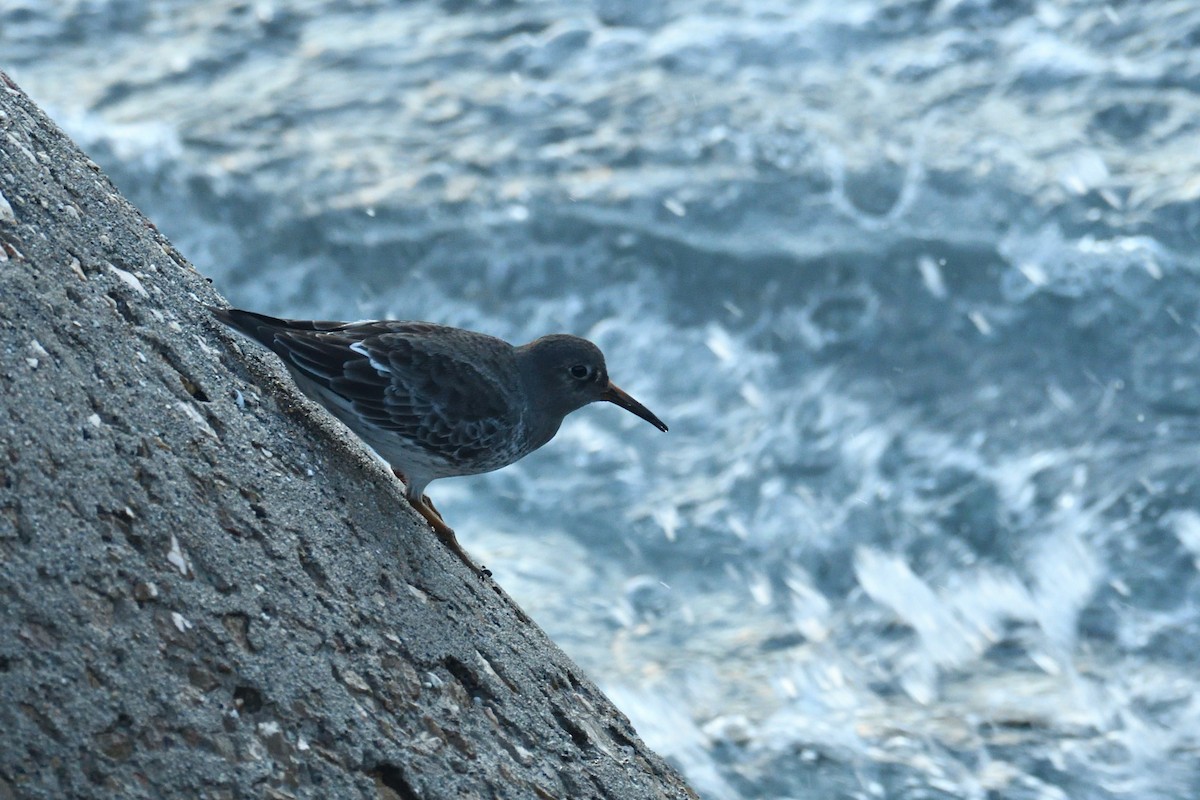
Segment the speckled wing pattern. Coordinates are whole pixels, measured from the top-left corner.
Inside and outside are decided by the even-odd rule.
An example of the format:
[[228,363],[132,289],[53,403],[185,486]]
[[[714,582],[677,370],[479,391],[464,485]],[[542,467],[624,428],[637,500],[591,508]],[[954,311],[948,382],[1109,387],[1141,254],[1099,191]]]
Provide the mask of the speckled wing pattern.
[[275,328],[268,346],[285,360],[293,370],[329,392],[350,415],[338,415],[368,441],[379,440],[382,431],[399,437],[468,474],[498,468],[523,455],[519,387],[512,383],[519,379],[512,346],[494,337],[428,323],[391,321],[358,323],[308,322]]

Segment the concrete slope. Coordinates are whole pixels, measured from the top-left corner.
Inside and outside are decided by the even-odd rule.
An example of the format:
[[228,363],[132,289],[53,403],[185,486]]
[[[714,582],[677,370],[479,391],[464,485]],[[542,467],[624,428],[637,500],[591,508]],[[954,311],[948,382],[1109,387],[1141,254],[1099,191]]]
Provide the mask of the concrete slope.
[[0,73],[0,771],[0,797],[243,798],[695,798],[676,773],[640,741],[626,719],[495,584],[478,580],[443,546],[404,500],[396,480],[336,423],[297,394],[274,358],[239,342],[208,315],[202,304],[221,302],[216,292],[6,76]]

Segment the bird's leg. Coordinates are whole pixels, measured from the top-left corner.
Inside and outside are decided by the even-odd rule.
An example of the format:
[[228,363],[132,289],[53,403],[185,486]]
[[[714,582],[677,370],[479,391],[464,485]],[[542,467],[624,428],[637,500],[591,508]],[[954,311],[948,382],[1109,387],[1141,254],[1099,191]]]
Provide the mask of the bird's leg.
[[[441,515],[426,495],[422,495],[419,499],[415,499],[406,492],[406,497],[414,508],[425,518],[440,540],[459,557],[461,561],[480,577],[491,577],[491,572],[485,567],[476,566],[458,542],[454,531],[444,521]],[[401,471],[393,467],[393,474],[408,487],[408,480]]]
[[444,521],[440,515],[428,502],[428,498],[424,496],[418,499],[409,498],[411,505],[425,518],[440,540],[459,557],[461,561],[477,575],[482,578],[491,577],[491,572],[485,567],[476,566],[469,556],[458,542],[454,531]]
[[[422,500],[428,508],[430,510],[436,515],[439,520],[443,520],[443,517],[433,504],[430,498],[426,495],[422,495]],[[399,469],[392,467],[393,474],[407,487],[408,485],[408,481],[405,476]]]
[[437,516],[439,520],[444,520],[444,519],[438,510],[437,510],[432,501],[427,495],[422,495],[422,502]]

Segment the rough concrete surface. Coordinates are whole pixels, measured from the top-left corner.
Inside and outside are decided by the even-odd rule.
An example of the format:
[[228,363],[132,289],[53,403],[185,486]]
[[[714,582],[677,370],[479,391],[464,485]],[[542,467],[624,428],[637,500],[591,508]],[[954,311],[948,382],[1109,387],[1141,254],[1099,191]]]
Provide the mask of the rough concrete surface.
[[223,330],[202,307],[221,300],[211,287],[7,77],[0,73],[0,593],[0,797],[644,798],[696,797],[672,769],[643,745],[625,718],[495,584],[477,579],[446,549],[404,501],[398,482],[339,426],[296,393],[278,364]]

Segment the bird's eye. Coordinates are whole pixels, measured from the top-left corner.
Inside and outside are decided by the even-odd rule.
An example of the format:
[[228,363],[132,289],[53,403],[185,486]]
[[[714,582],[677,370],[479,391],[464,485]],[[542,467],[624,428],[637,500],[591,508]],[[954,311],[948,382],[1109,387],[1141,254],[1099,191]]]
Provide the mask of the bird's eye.
[[592,376],[592,368],[586,365],[581,364],[577,364],[569,368],[570,375],[577,380],[586,380]]

